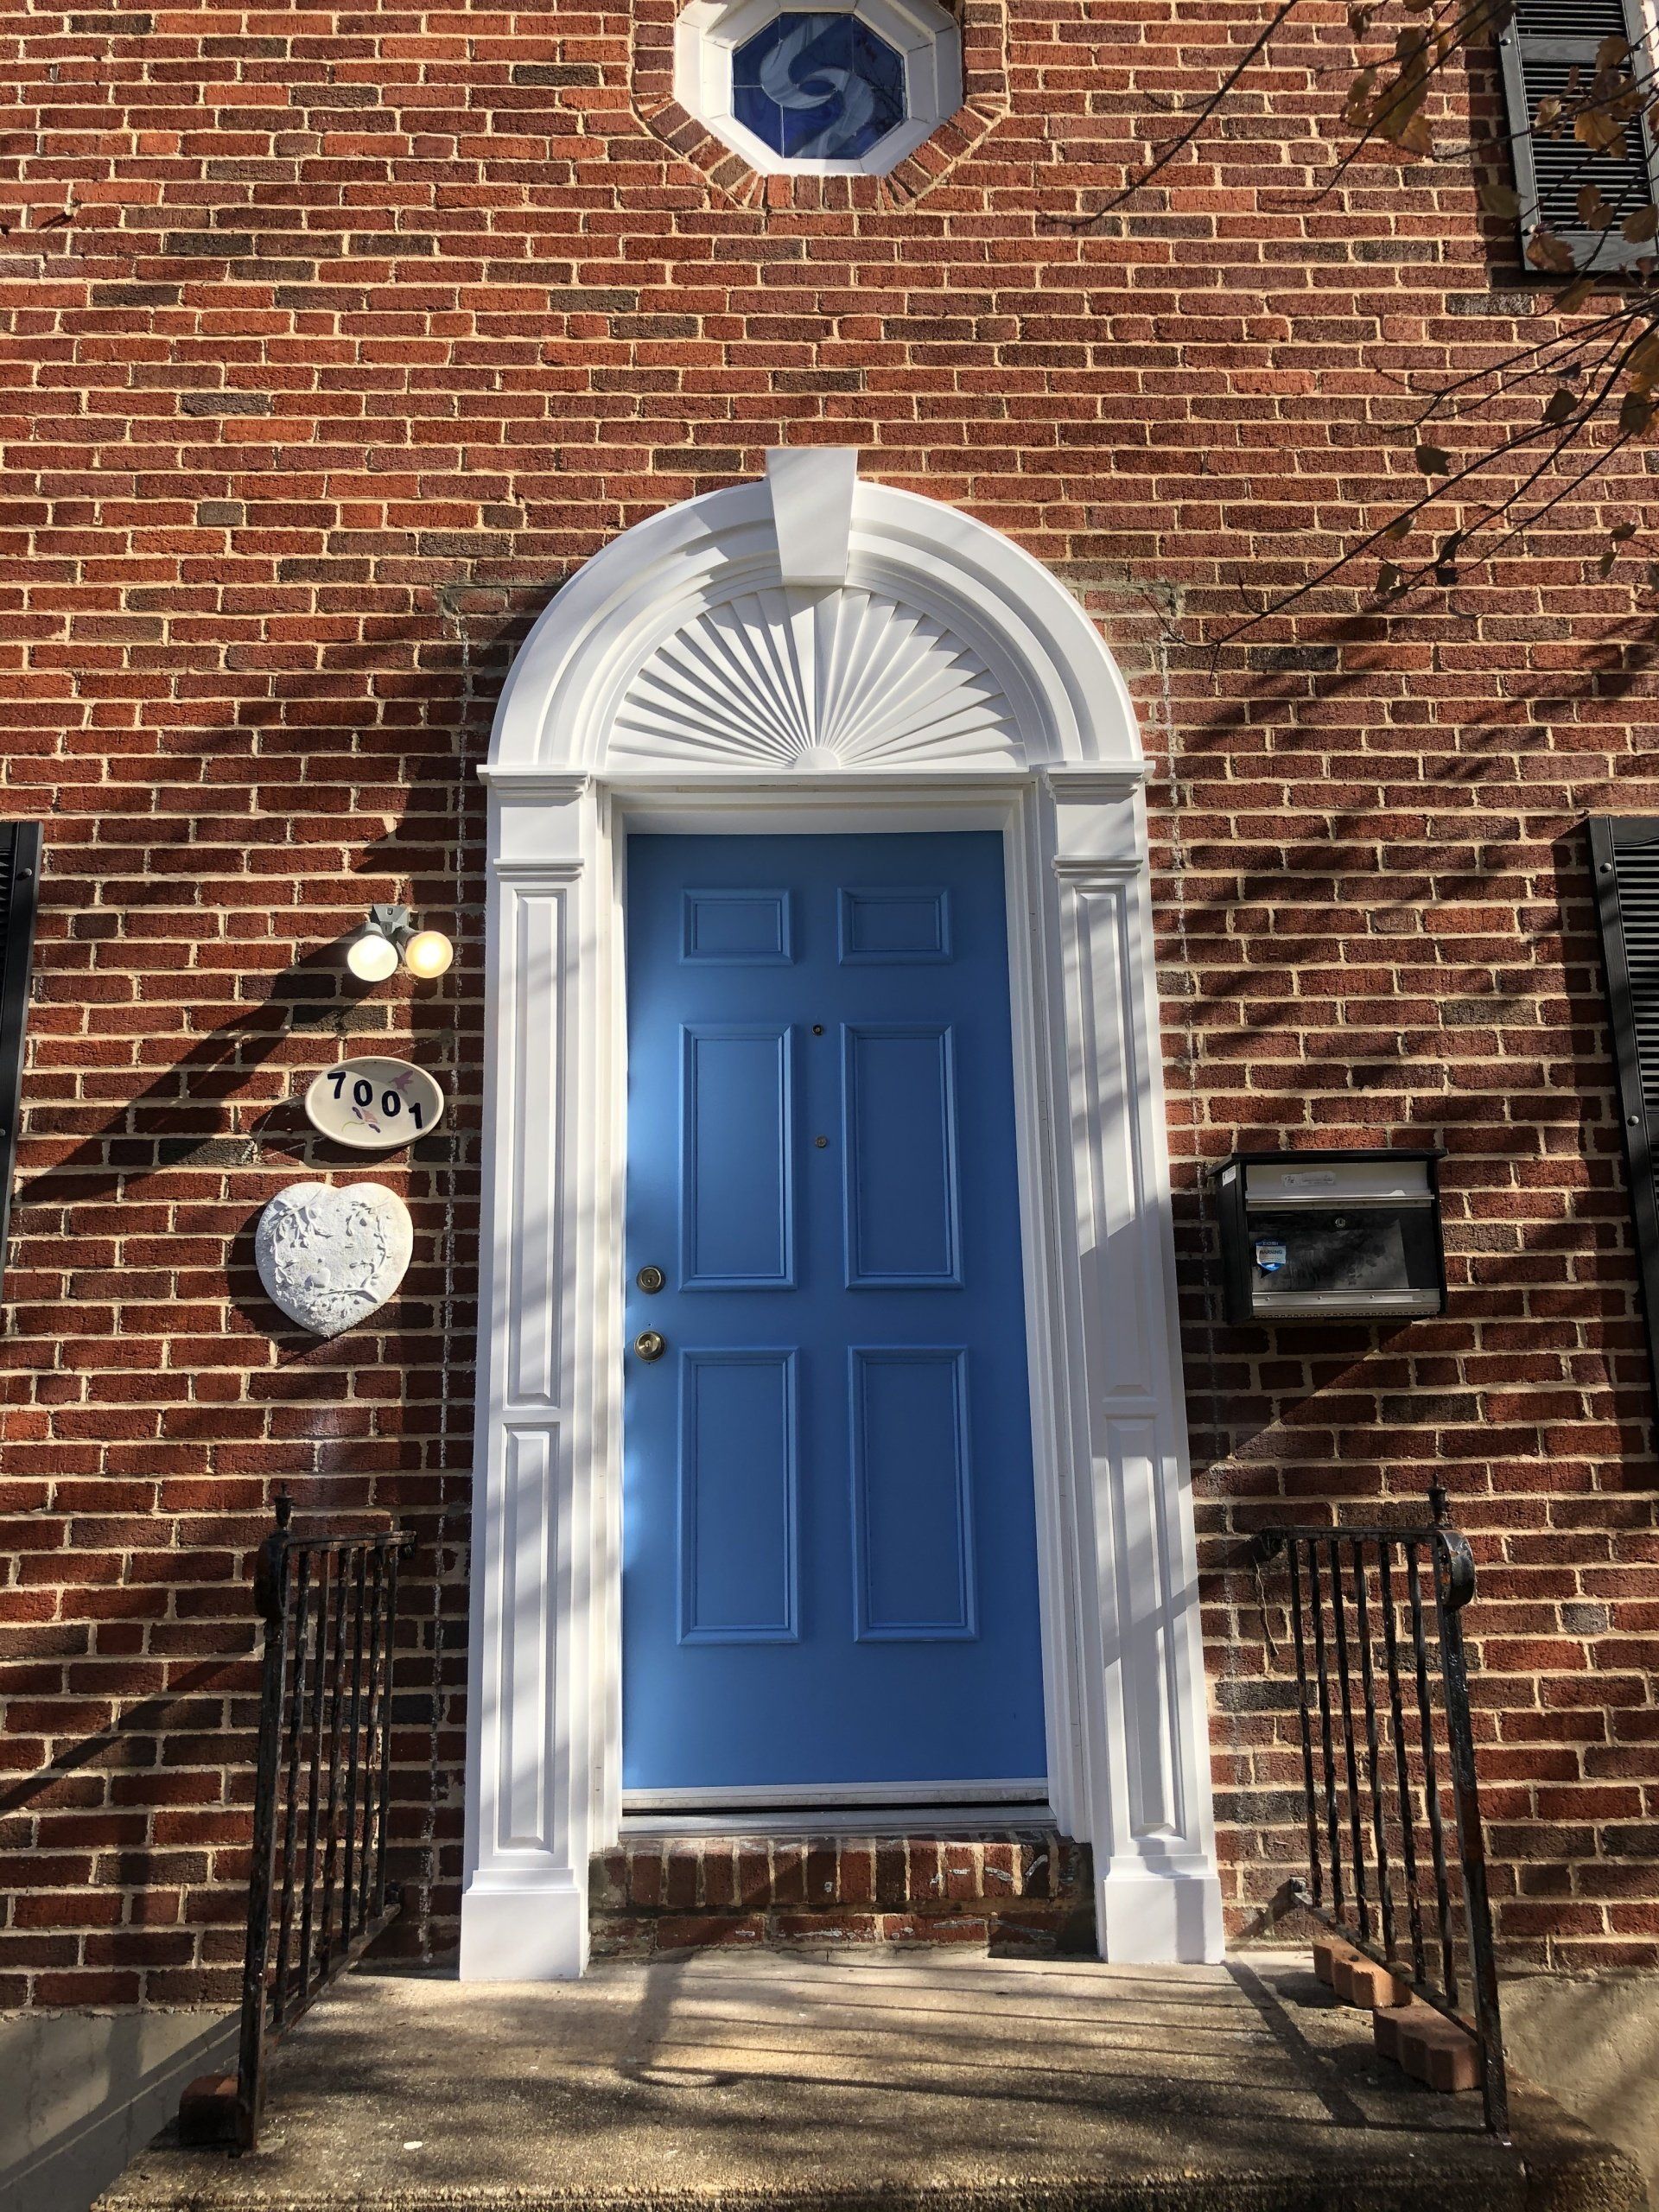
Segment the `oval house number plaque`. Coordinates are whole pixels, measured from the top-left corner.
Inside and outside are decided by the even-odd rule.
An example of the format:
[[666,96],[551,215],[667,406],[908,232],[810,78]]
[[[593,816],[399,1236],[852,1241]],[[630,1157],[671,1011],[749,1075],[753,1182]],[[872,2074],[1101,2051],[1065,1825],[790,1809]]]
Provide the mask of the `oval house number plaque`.
[[431,1131],[441,1121],[446,1103],[440,1085],[427,1071],[408,1062],[389,1058],[365,1057],[349,1059],[319,1074],[310,1084],[304,1102],[308,1118],[319,1134],[350,1147],[384,1152],[404,1145]]

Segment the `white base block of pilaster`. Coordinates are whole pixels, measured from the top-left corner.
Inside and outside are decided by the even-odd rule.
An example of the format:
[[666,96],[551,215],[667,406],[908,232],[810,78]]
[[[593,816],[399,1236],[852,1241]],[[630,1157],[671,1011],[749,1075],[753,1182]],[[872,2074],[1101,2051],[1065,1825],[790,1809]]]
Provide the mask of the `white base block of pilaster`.
[[1155,1872],[1143,1868],[1109,1869],[1096,1878],[1096,1908],[1102,1956],[1111,1962],[1130,1964],[1194,1964],[1219,1962],[1224,1951],[1220,1882],[1213,1872],[1199,1871]]
[[520,1885],[474,1875],[462,1896],[459,1973],[461,1981],[502,1982],[567,1980],[581,1978],[589,1958],[587,1891],[573,1877]]

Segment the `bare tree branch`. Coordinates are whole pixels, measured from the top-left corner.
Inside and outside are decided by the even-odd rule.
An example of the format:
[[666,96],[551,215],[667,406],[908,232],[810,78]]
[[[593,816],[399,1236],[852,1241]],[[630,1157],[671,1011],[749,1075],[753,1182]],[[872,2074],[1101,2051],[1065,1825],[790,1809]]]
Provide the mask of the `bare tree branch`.
[[1208,121],[1224,103],[1236,84],[1267,46],[1299,3],[1300,0],[1281,0],[1269,22],[1215,92],[1205,102],[1185,130],[1141,173],[1096,209],[1084,214],[1057,219],[1070,227],[1086,227],[1102,220],[1139,193],[1199,136]]

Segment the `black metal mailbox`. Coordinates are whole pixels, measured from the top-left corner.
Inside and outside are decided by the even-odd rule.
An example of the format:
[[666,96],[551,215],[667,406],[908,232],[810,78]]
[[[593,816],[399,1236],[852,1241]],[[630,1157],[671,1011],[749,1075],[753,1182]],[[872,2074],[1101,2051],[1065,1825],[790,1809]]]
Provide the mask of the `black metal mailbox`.
[[1217,1172],[1227,1319],[1233,1323],[1354,1319],[1376,1322],[1440,1314],[1446,1308],[1446,1281],[1438,1174],[1440,1151],[1330,1150],[1236,1153]]

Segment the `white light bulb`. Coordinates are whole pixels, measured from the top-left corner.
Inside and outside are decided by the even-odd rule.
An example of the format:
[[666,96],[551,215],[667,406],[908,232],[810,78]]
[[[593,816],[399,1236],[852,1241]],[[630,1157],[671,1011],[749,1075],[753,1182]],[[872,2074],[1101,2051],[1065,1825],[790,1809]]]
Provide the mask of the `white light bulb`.
[[404,950],[404,961],[410,972],[418,978],[429,980],[443,975],[450,966],[454,954],[451,940],[439,930],[427,929],[417,932],[408,940]]
[[346,951],[346,963],[352,974],[365,984],[383,982],[395,973],[399,962],[397,949],[382,932],[375,929],[364,929],[350,944]]

